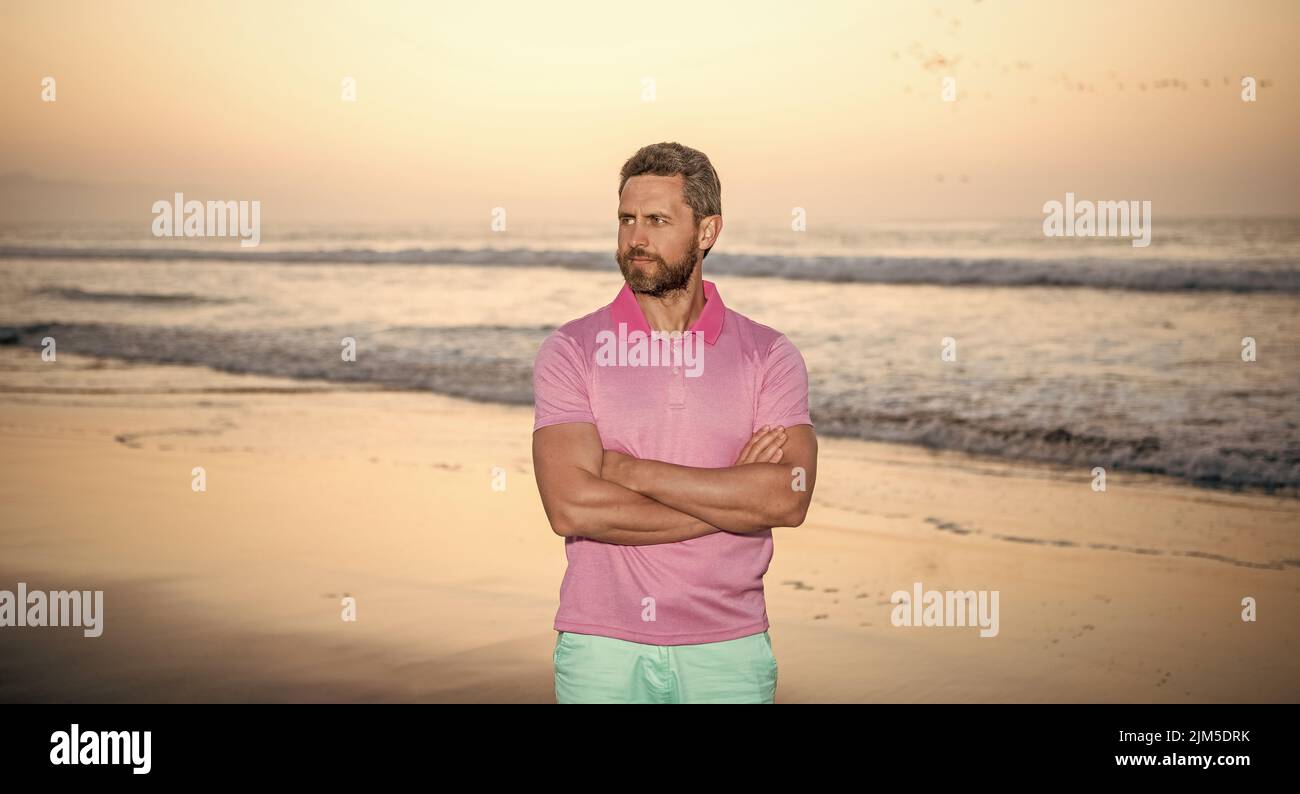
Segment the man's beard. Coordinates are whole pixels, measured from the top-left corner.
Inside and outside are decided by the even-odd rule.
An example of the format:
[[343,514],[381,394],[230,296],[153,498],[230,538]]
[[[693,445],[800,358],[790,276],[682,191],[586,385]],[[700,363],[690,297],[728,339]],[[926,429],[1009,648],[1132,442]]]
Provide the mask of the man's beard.
[[689,284],[695,269],[699,248],[698,239],[692,234],[690,248],[682,259],[670,264],[657,257],[653,257],[660,265],[649,274],[633,263],[632,259],[646,257],[645,251],[638,248],[629,249],[626,255],[619,255],[616,251],[616,258],[626,282],[633,292],[646,294],[657,298],[661,298],[675,291],[682,290]]

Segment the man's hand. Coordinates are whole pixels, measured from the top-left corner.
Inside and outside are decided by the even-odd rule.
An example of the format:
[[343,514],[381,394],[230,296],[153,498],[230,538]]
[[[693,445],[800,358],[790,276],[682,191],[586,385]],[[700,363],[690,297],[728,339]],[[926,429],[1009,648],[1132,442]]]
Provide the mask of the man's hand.
[[766,462],[775,463],[780,461],[783,453],[782,447],[786,440],[786,433],[782,426],[775,426],[765,425],[754,434],[744,447],[733,465],[742,465],[750,463]]

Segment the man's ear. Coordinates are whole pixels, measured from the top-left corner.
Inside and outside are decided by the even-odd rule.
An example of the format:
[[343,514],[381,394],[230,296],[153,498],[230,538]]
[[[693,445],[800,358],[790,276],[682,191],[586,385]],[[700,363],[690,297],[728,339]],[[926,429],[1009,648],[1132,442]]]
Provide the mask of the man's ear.
[[722,229],[723,222],[721,215],[715,215],[704,218],[701,225],[702,235],[700,246],[703,249],[711,248],[716,241]]

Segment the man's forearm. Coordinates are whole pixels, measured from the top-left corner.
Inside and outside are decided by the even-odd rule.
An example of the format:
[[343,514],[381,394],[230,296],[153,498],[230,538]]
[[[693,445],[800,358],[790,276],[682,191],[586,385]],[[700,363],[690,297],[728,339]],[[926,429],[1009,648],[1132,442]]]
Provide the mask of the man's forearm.
[[606,464],[602,476],[667,506],[726,531],[747,533],[777,526],[793,526],[801,521],[795,517],[800,501],[792,486],[791,467],[780,463],[753,463],[723,468],[699,468],[615,455],[615,460]]
[[566,523],[572,528],[570,535],[621,545],[651,545],[692,539],[719,531],[716,526],[616,483],[591,475],[569,497],[566,504]]
[[693,523],[681,528],[658,530],[634,530],[615,528],[605,530],[599,537],[593,537],[588,539],[619,545],[630,545],[635,546],[664,544],[688,540],[718,532],[717,528],[687,516]]

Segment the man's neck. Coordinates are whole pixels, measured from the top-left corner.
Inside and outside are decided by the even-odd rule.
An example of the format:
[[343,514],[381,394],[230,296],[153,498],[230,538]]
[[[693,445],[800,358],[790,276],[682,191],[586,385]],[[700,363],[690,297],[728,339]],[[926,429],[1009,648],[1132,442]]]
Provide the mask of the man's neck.
[[700,317],[706,302],[699,268],[697,267],[690,281],[683,290],[676,291],[662,298],[658,298],[640,293],[633,293],[651,329],[656,331],[667,332],[679,331],[686,332]]

